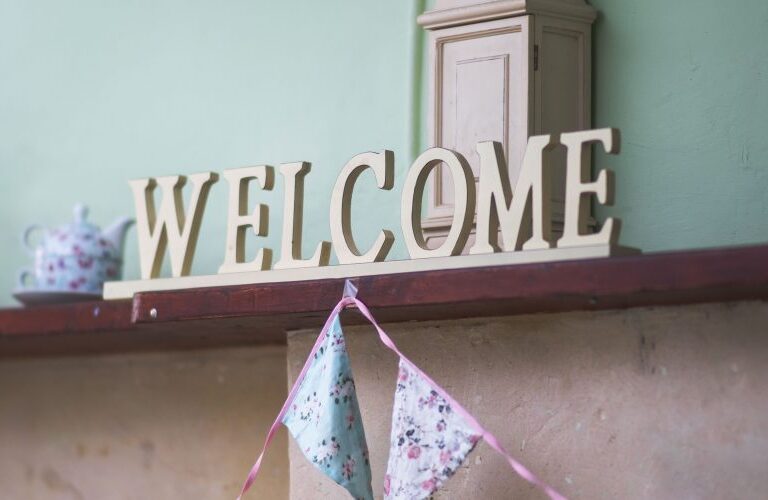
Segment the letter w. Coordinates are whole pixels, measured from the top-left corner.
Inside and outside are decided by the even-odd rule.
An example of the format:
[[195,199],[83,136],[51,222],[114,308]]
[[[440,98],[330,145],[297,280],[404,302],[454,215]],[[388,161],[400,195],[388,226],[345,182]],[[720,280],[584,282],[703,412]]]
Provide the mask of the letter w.
[[[185,276],[189,274],[207,198],[210,188],[218,179],[218,175],[212,171],[190,175],[192,189],[188,212],[184,211],[182,190],[188,179],[184,176],[172,176],[135,180],[129,182],[133,194],[136,212],[141,274],[142,279],[151,279],[159,276],[166,248],[170,250],[171,273],[173,277]],[[161,199],[159,211],[155,209],[154,191],[157,186],[161,187]]]

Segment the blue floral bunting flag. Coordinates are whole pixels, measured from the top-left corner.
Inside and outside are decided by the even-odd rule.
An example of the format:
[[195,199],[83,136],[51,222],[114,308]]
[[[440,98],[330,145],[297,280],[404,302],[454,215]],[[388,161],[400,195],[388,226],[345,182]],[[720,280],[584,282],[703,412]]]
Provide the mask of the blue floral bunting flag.
[[356,499],[373,500],[368,450],[357,398],[354,381],[344,338],[338,316],[336,316],[315,354],[300,386],[282,421],[297,442],[305,456],[317,468],[347,490]]

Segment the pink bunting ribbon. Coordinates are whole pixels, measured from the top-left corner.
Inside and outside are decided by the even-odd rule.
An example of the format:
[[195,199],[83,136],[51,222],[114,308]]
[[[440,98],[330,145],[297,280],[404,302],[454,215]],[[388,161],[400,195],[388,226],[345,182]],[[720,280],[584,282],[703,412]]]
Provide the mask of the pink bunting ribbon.
[[513,470],[524,479],[540,488],[553,500],[567,500],[564,496],[541,480],[506,451],[495,436],[480,425],[478,421],[461,405],[403,354],[380,326],[364,303],[353,297],[343,297],[335,307],[329,316],[312,349],[283,406],[268,433],[262,450],[248,475],[237,500],[241,500],[246,491],[251,487],[258,473],[265,453],[281,424],[285,414],[296,395],[316,353],[322,342],[335,317],[347,306],[356,306],[375,328],[383,344],[404,360],[422,377],[450,404],[452,409],[464,418],[489,445],[506,459]]

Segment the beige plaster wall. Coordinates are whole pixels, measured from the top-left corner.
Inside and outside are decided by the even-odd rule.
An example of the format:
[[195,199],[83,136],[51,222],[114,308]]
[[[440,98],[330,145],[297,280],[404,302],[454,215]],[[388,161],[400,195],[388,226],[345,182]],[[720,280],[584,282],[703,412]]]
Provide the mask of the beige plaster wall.
[[[7,500],[130,500],[219,499],[234,500],[271,423],[285,398],[285,347],[262,347],[206,351],[58,359],[0,361],[0,498]],[[272,447],[256,489],[247,499],[286,499],[288,492],[286,436],[281,433]]]
[[[523,316],[477,320],[386,325],[399,347],[469,409],[521,461],[570,498],[599,499],[765,498],[768,484],[768,303],[738,303],[620,311]],[[371,327],[345,328],[371,453],[375,492],[380,492],[386,462],[396,358],[378,342]],[[493,450],[481,443],[466,465],[445,486],[438,498],[455,499],[544,498],[516,476]],[[316,471],[291,441],[291,499],[346,498],[342,490]],[[301,331],[288,336],[289,379],[297,375],[317,332]]]

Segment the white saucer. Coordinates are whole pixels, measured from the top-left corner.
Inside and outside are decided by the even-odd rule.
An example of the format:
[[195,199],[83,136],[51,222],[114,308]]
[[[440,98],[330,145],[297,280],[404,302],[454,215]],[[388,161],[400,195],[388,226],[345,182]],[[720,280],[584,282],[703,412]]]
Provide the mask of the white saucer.
[[25,306],[68,303],[85,301],[102,300],[102,294],[89,292],[69,291],[39,290],[28,288],[18,288],[12,291],[13,297]]

